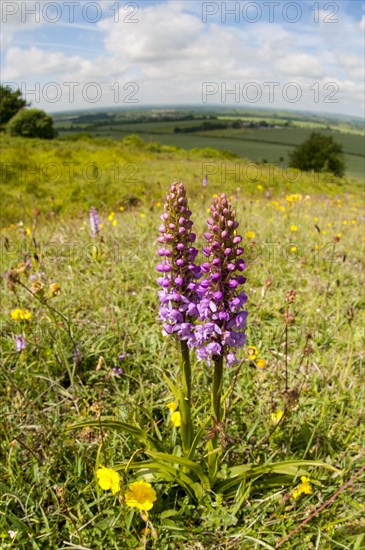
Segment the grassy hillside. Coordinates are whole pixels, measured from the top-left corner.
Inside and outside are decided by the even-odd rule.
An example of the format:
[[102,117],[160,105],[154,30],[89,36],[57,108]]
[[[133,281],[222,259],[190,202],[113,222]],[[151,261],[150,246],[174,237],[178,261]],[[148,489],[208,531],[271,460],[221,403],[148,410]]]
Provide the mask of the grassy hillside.
[[[158,200],[167,181],[178,179],[189,185],[193,198],[203,194],[202,179],[208,173],[210,193],[225,190],[229,195],[238,191],[258,198],[267,192],[276,197],[291,192],[306,194],[325,193],[333,197],[336,193],[354,192],[361,193],[361,184],[349,178],[339,179],[332,176],[301,173],[296,170],[285,170],[266,164],[255,165],[251,162],[227,152],[217,151],[209,148],[184,150],[171,146],[165,146],[155,142],[145,143],[138,137],[128,137],[120,141],[108,139],[89,139],[78,141],[55,140],[51,141],[18,139],[3,136],[1,162],[2,198],[1,220],[4,224],[32,218],[34,209],[61,214],[83,215],[93,205],[103,210],[135,207],[140,204],[146,207],[154,200]],[[182,134],[175,136],[193,145],[198,138]],[[268,151],[272,151],[274,145],[267,145]]]
[[[211,174],[207,188],[200,183],[209,163],[230,168],[243,161],[210,151],[179,151],[130,139],[126,143],[97,140],[81,142],[5,140],[2,161],[32,169],[76,166],[73,179],[63,173],[55,183],[31,175],[22,183],[19,173],[8,175],[4,184],[3,220],[6,226],[1,233],[1,312],[0,381],[1,395],[0,528],[2,547],[23,550],[77,549],[94,550],[119,550],[142,548],[158,550],[274,550],[275,545],[317,510],[313,518],[282,547],[289,550],[332,549],[360,550],[364,544],[364,477],[353,478],[364,464],[364,455],[363,310],[363,214],[360,188],[349,180],[316,183],[310,175],[300,175],[297,183],[288,183],[278,169],[271,176],[267,165],[258,179]],[[131,460],[145,460],[143,447],[131,434],[101,427],[100,418],[107,416],[124,422],[137,423],[178,458],[181,454],[180,430],[172,424],[167,405],[175,398],[163,375],[178,384],[179,351],[173,340],[162,335],[158,314],[156,235],[167,187],[174,177],[185,181],[197,235],[197,246],[201,248],[212,194],[226,190],[236,211],[244,247],[248,320],[247,345],[257,347],[257,359],[249,359],[248,346],[238,351],[242,367],[224,368],[224,405],[228,411],[220,458],[222,465],[256,467],[291,460],[310,460],[312,464],[290,476],[290,466],[275,476],[244,478],[232,498],[207,489],[197,504],[174,482],[130,468]],[[120,469],[124,487],[142,477],[152,484],[158,498],[148,516],[154,530],[145,531],[146,519],[117,496],[100,488],[94,475],[99,465]],[[212,368],[192,357],[194,426],[210,421],[210,395]],[[88,207],[92,204],[101,208],[102,229],[99,241],[91,240]],[[99,182],[93,167],[87,180],[81,172],[91,162],[104,170]],[[289,326],[285,320],[288,309],[287,292],[295,290]],[[205,465],[207,450],[204,443],[198,446],[196,461]],[[70,424],[82,421],[94,422],[94,426],[68,431]],[[305,492],[297,496],[303,474],[310,480]],[[115,179],[109,165],[116,162],[124,171]],[[18,309],[29,311],[25,320],[13,315]],[[59,285],[59,291],[50,295],[51,285]],[[328,468],[313,466],[320,459]],[[18,349],[20,336],[26,347]]]

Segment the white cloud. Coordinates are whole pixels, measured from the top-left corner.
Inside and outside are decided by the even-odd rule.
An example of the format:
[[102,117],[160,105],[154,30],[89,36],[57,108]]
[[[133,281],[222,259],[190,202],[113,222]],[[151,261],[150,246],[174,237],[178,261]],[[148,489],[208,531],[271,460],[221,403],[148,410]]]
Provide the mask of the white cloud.
[[[363,66],[361,62],[360,45],[364,44],[359,21],[343,16],[339,25],[320,24],[316,26],[317,33],[313,34],[313,25],[301,23],[286,27],[278,23],[259,22],[253,25],[230,26],[216,23],[203,23],[199,14],[189,10],[185,2],[167,2],[144,6],[140,4],[140,10],[135,15],[139,23],[125,23],[126,12],[121,8],[118,23],[111,13],[92,28],[104,35],[104,47],[93,60],[85,59],[81,47],[77,55],[68,55],[63,51],[53,48],[50,52],[37,47],[25,49],[13,46],[7,49],[3,79],[12,80],[40,76],[58,80],[84,82],[95,81],[107,88],[117,81],[122,85],[131,81],[139,83],[139,101],[149,103],[201,103],[202,82],[213,81],[218,83],[227,82],[227,88],[238,83],[241,88],[248,82],[279,82],[281,87],[294,80],[307,91],[299,104],[289,105],[279,99],[272,105],[262,103],[255,106],[292,107],[300,109],[314,108],[341,113],[342,103],[313,105],[311,87],[314,82],[320,82],[322,87],[328,82],[338,82],[352,111],[362,108],[362,82]],[[106,94],[104,100],[110,99],[110,95]],[[221,100],[218,93],[215,101]]]

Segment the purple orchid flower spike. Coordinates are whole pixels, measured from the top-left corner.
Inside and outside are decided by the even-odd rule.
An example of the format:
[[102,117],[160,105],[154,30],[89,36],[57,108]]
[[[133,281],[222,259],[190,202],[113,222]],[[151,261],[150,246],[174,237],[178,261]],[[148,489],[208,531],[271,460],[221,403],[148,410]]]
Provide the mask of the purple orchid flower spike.
[[100,232],[100,218],[98,212],[98,211],[95,207],[91,207],[89,213],[91,232],[92,238],[96,238]]
[[184,184],[175,182],[171,186],[167,195],[163,213],[161,217],[162,223],[159,228],[161,234],[157,241],[162,245],[157,252],[162,261],[157,265],[157,270],[161,275],[158,279],[158,283],[163,289],[159,292],[160,302],[160,318],[163,322],[164,334],[171,334],[181,340],[186,340],[189,347],[193,347],[195,340],[193,323],[198,314],[197,305],[197,296],[196,292],[198,285],[197,280],[200,276],[200,267],[195,264],[195,259],[199,251],[192,246],[196,238],[195,234],[191,231],[193,223],[190,219],[191,213],[188,206]]
[[207,275],[200,283],[197,292],[199,301],[197,305],[200,323],[195,327],[195,344],[198,349],[198,357],[208,361],[225,355],[228,367],[237,361],[235,350],[243,346],[246,339],[244,331],[248,312],[241,309],[247,300],[246,294],[239,290],[240,285],[244,284],[246,279],[241,273],[245,268],[244,262],[240,257],[244,251],[241,245],[242,237],[236,234],[236,230],[239,224],[235,219],[236,215],[224,193],[213,200],[211,208],[211,217],[207,220],[208,230],[204,235],[208,245],[202,249],[207,261],[201,265],[201,271]]

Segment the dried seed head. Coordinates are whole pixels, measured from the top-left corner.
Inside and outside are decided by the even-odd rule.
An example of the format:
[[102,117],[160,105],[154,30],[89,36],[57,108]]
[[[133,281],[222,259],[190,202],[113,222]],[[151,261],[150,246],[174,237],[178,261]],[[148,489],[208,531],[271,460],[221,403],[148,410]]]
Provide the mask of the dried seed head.
[[285,299],[288,304],[293,303],[295,302],[296,298],[296,292],[295,290],[291,290],[286,293]]

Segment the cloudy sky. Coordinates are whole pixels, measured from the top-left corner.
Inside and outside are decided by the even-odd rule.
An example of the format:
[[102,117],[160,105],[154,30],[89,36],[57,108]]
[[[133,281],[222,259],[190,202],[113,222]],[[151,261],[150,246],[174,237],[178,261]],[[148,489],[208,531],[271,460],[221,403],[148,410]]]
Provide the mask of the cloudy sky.
[[141,0],[131,2],[103,0],[53,1],[1,0],[2,33],[2,83],[20,87],[32,105],[50,112],[118,106],[193,104],[198,105],[229,105],[303,110],[364,116],[364,2],[360,0],[338,0],[334,2],[260,0],[256,1],[211,2],[190,0]]

